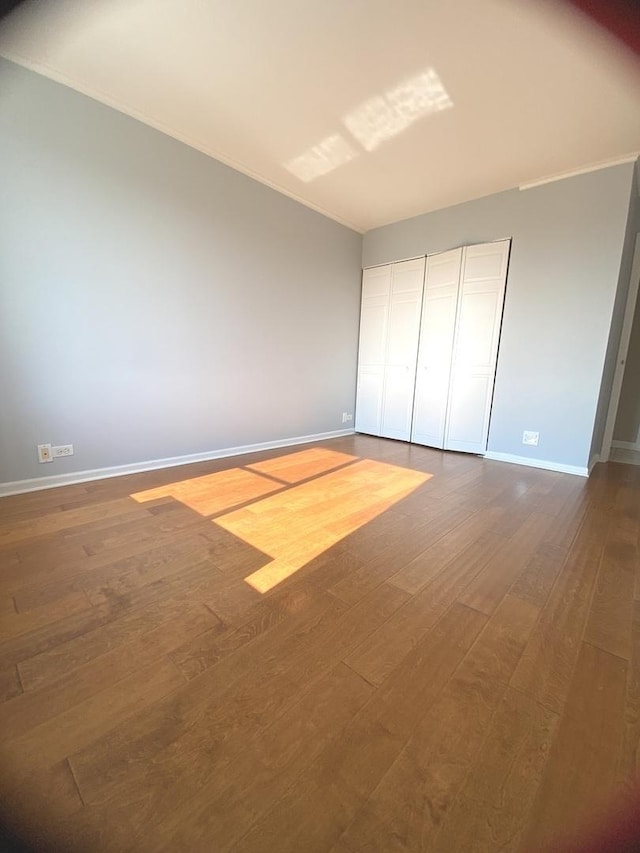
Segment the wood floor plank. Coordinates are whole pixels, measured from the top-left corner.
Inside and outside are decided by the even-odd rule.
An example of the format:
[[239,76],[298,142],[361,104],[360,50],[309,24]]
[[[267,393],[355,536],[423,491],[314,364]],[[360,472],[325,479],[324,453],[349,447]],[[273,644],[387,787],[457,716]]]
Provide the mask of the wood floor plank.
[[622,660],[587,643],[582,643],[576,669],[567,700],[566,707],[550,752],[525,839],[526,849],[543,849],[559,836],[568,836],[582,829],[586,821],[597,820],[603,809],[609,806],[615,784],[622,733],[627,663]]
[[78,539],[82,541],[82,547],[87,556],[94,556],[104,552],[109,553],[115,549],[120,548],[143,541],[152,541],[164,534],[171,534],[178,531],[188,529],[192,531],[202,525],[202,521],[191,512],[180,505],[173,513],[166,512],[160,517],[152,512],[154,508],[149,509],[147,513],[150,520],[144,523],[127,521],[101,531],[87,531],[77,536],[69,536],[67,541],[72,542]]
[[37,547],[31,542],[29,548],[22,547],[11,551],[7,550],[0,554],[0,586],[1,594],[10,596],[18,589],[33,581],[40,584],[43,579],[51,570],[68,562],[86,560],[86,553],[80,544],[69,545],[61,540],[59,536],[53,535],[37,541]]
[[545,539],[548,544],[558,546],[568,552],[584,522],[585,516],[592,506],[588,493],[585,489],[581,491],[577,491],[568,498],[560,510],[553,515],[553,522],[547,532]]
[[[37,597],[38,589],[50,590],[58,584],[63,584],[70,580],[88,576],[94,570],[120,566],[124,572],[127,560],[131,568],[136,569],[143,565],[145,558],[153,559],[164,551],[169,554],[184,541],[194,542],[194,533],[190,529],[179,533],[173,532],[148,538],[142,538],[134,543],[130,543],[89,556],[82,549],[80,554],[74,549],[75,559],[66,554],[60,556],[56,555],[52,561],[43,560],[37,557],[29,567],[23,561],[13,569],[3,570],[0,582],[0,589],[6,594],[15,594],[18,600],[18,609],[29,609],[37,604],[28,604],[20,601],[21,595],[27,595],[27,589]],[[203,557],[211,555],[212,549],[209,544]],[[206,545],[206,540],[198,537],[197,541]]]
[[465,523],[457,525],[449,530],[427,549],[389,578],[391,583],[412,594],[417,593],[431,582],[443,569],[453,559],[485,534],[493,534],[496,523],[505,513],[500,507],[487,507],[464,519]]
[[220,572],[206,559],[191,567],[176,578],[172,577],[152,585],[144,586],[125,595],[108,595],[106,601],[53,622],[48,621],[30,632],[25,632],[4,642],[0,647],[0,665],[8,666],[47,652],[56,655],[55,649],[121,618],[128,611],[136,611],[161,600],[185,594],[189,591],[192,595],[200,594],[204,596],[215,586]]
[[153,655],[160,644],[168,643],[170,651],[174,649],[185,636],[194,637],[208,629],[219,633],[226,628],[225,624],[199,601],[190,601],[188,596],[177,596],[154,602],[148,606],[125,612],[122,617],[56,646],[52,649],[18,663],[21,682],[26,691],[35,689],[59,679],[79,666],[91,663],[103,671],[107,662],[105,656],[120,649],[122,659],[137,661],[141,656]]
[[115,685],[95,693],[82,702],[31,729],[24,734],[6,741],[0,745],[0,759],[6,772],[19,779],[27,772],[32,772],[39,768],[48,768],[85,746],[115,726],[119,721],[132,715],[140,708],[176,689],[185,682],[172,661],[164,660],[155,665],[143,678],[137,671],[133,676],[118,681]]
[[562,711],[576,663],[599,566],[610,524],[609,517],[592,510],[587,515],[562,571],[553,588],[519,664],[510,684],[559,713]]
[[460,596],[459,601],[490,616],[516,581],[537,549],[543,543],[551,522],[551,518],[541,513],[532,513],[508,542],[504,544],[473,579]]
[[452,511],[446,510],[432,519],[430,523],[422,524],[409,536],[401,535],[377,546],[372,557],[368,559],[365,552],[364,556],[360,548],[355,547],[355,553],[363,562],[362,567],[331,587],[329,591],[346,602],[353,602],[358,600],[371,589],[395,575],[410,562],[416,559],[443,536],[471,517],[472,511],[464,508]]
[[247,507],[216,518],[215,523],[271,557],[272,561],[246,577],[246,582],[263,594],[288,578],[309,561],[416,489],[428,479],[429,475],[370,460],[360,460],[348,466],[303,483],[295,488],[264,499]]
[[74,484],[60,487],[54,490],[44,490],[20,494],[12,496],[10,501],[3,502],[2,515],[6,521],[17,521],[32,518],[56,511],[61,511],[63,505],[70,501],[84,499],[89,501],[86,484]]
[[47,768],[39,768],[37,772],[28,774],[18,782],[14,777],[9,785],[5,775],[0,781],[0,817],[4,826],[20,837],[26,838],[32,849],[46,851],[68,849],[63,828],[65,823],[72,822],[84,807],[67,760],[63,760]]
[[435,836],[434,849],[449,850],[471,850],[486,853],[519,847],[528,825],[530,816],[559,720],[558,715],[523,694],[507,688],[491,721],[487,735],[464,786]]
[[346,843],[357,850],[406,850],[449,849],[434,846],[434,840],[440,826],[451,808],[483,741],[491,716],[504,694],[511,674],[515,668],[538,614],[537,606],[509,596],[485,626],[449,683],[423,719],[392,765],[383,776],[345,833]]
[[530,601],[540,607],[544,606],[566,559],[566,550],[556,545],[545,542],[539,547],[525,565],[524,569],[515,582],[510,591],[517,597]]
[[[237,838],[241,827],[249,826],[271,807],[316,759],[333,739],[339,736],[371,695],[374,689],[342,663],[314,684],[290,710],[266,729],[225,772],[224,786],[210,784],[189,801],[186,809],[170,812],[157,829],[158,837],[170,840],[164,844],[166,849],[192,849],[209,844],[222,851]],[[340,702],[335,702],[336,696],[342,697]]]
[[530,508],[536,511],[542,512],[555,517],[564,510],[568,503],[575,499],[582,491],[585,486],[574,478],[567,478],[560,474],[543,471],[543,482],[535,483],[527,496]]
[[52,648],[57,645],[93,629],[103,624],[111,618],[108,608],[92,608],[77,612],[57,621],[41,626],[36,630],[21,634],[4,641],[0,646],[0,668],[4,669],[16,665],[21,661]]
[[286,608],[272,606],[263,600],[252,610],[246,623],[237,627],[232,627],[222,635],[217,625],[197,636],[189,638],[171,653],[171,658],[187,680],[191,680],[218,663],[223,658],[233,653],[275,625],[287,620],[288,614]]
[[0,598],[0,626],[2,624],[1,620],[7,617],[11,617],[18,612],[15,601],[13,596],[5,596]]
[[421,640],[455,601],[501,545],[503,540],[492,534],[486,533],[459,555],[441,568],[440,573],[419,594],[415,596],[345,660],[355,670],[373,684],[379,685],[399,666],[407,655]]
[[313,643],[315,634],[324,632],[328,624],[333,625],[344,611],[344,606],[326,596],[311,602],[291,620],[278,624],[227,656],[189,682],[178,692],[147,708],[90,745],[87,749],[72,755],[72,763],[80,785],[89,801],[96,801],[107,796],[129,776],[139,770],[144,776],[149,758],[156,757],[160,763],[170,760],[169,746],[183,738],[193,738],[200,746],[208,744],[211,749],[219,749],[220,744],[247,719],[271,715],[284,706],[297,691],[297,685],[288,676],[289,664],[305,658],[305,647]]
[[167,545],[151,548],[146,551],[123,560],[117,560],[95,568],[90,567],[75,578],[74,582],[84,590],[92,603],[96,606],[139,593],[143,589],[151,586],[155,588],[164,583],[170,583],[172,579],[190,572],[194,567],[208,561],[210,556],[210,550],[205,540],[196,536],[189,536]]
[[637,536],[634,528],[627,528],[616,525],[612,529],[605,545],[604,551],[584,636],[585,640],[602,649],[629,661],[631,653],[631,644],[633,597],[636,571],[638,566],[637,557]]
[[[559,822],[575,829],[600,806],[600,795],[634,788],[640,771],[640,469],[616,464],[598,465],[588,479],[353,434],[304,447],[271,450],[0,499],[0,818],[9,812],[29,830],[33,845],[72,851],[288,851],[410,853],[419,850],[474,850],[505,853],[547,848]],[[244,580],[273,560],[268,548],[297,564],[296,572],[263,594]],[[390,470],[421,485],[403,494],[379,472]],[[230,531],[208,518],[221,512],[243,520],[246,528]]]
[[339,837],[406,742],[417,724],[438,696],[484,625],[485,617],[467,608],[456,605],[407,661],[403,678],[390,679],[354,718],[342,737],[329,746],[306,773],[302,775],[270,811],[258,821],[231,849],[249,852],[277,847],[284,851],[304,849],[311,851],[327,850]]
[[[104,517],[92,518],[79,524],[73,524],[60,531],[53,534],[67,545],[81,544],[86,551],[86,544],[98,541],[118,533],[121,529],[128,530],[136,527],[141,530],[145,529],[147,525],[154,525],[155,519],[151,511],[146,507],[142,507],[131,501],[118,502],[121,506],[121,512],[108,513]],[[24,543],[18,546],[21,554],[28,548]],[[65,510],[60,514],[63,518],[70,510]],[[86,506],[73,511],[78,512],[82,509],[87,510]]]
[[169,629],[164,625],[140,634],[139,639],[117,646],[96,659],[92,659],[58,675],[57,679],[46,677],[41,684],[31,684],[30,689],[0,708],[0,741],[13,739],[28,732],[42,723],[52,719],[89,699],[96,694],[139,672],[149,671],[187,638],[197,637],[198,633],[214,623],[218,632],[221,626],[202,605],[193,606],[174,618]]
[[640,779],[640,602],[633,600],[631,644],[631,655],[628,667],[624,709],[624,723],[623,738],[618,769],[618,782],[622,789],[634,791]]
[[69,510],[65,512],[57,512],[27,520],[0,525],[0,547],[36,537],[59,532],[111,516],[119,516],[133,509],[133,504],[129,498],[123,498],[105,502],[96,506],[88,505],[76,510]]
[[86,594],[82,591],[75,591],[62,598],[50,603],[44,604],[37,608],[26,612],[16,612],[3,615],[0,625],[0,643],[31,632],[55,623],[68,616],[91,610],[92,606]]
[[[368,606],[363,605],[346,620],[344,608],[325,612],[330,618],[328,624],[333,627],[323,642],[315,664],[308,654],[299,655],[299,641],[291,646],[292,664],[286,668],[286,681],[280,669],[286,652],[282,652],[269,668],[266,661],[255,660],[256,677],[252,681],[250,690],[245,686],[223,690],[216,705],[209,702],[205,719],[196,727],[179,729],[173,724],[170,738],[161,754],[151,754],[149,762],[145,753],[148,747],[144,739],[136,741],[132,731],[121,730],[127,746],[116,745],[110,736],[99,749],[94,746],[71,758],[83,794],[89,802],[102,802],[109,797],[116,798],[127,808],[133,791],[141,786],[141,778],[147,778],[151,769],[159,795],[167,790],[160,775],[165,772],[168,779],[175,779],[179,768],[191,778],[196,766],[192,757],[188,764],[181,764],[182,757],[197,754],[196,744],[201,744],[200,751],[206,759],[198,776],[199,784],[196,790],[186,778],[181,786],[181,798],[198,790],[212,769],[207,750],[223,742],[225,746],[225,762],[238,761],[245,753],[250,737],[247,733],[247,724],[255,721],[255,707],[269,707],[272,719],[295,704],[301,691],[309,690],[335,664],[343,650],[356,643],[404,600],[404,594],[392,590],[380,590]],[[227,776],[233,771],[229,768],[223,777],[214,774],[215,778],[206,788],[206,801],[209,806],[228,786]],[[201,685],[195,684],[188,713],[192,719],[198,712],[198,702],[203,693]],[[118,754],[123,756],[122,773],[118,773]],[[316,622],[313,630],[323,629],[322,623]],[[211,700],[211,690],[205,694]],[[258,744],[264,739],[261,732]],[[179,801],[174,795],[173,805]]]
[[269,475],[290,484],[298,482],[327,472],[338,467],[357,461],[355,456],[324,448],[307,448],[305,450],[247,465],[250,470]]
[[0,703],[6,702],[22,693],[22,687],[18,673],[17,666],[13,666],[4,669],[0,671]]
[[[198,675],[253,640],[272,627],[301,611],[315,588],[313,579],[307,579],[300,588],[296,582],[289,587],[289,592],[259,602],[248,611],[246,621],[238,627],[234,627],[222,635],[216,630],[206,632],[196,639],[181,646],[170,656],[188,680]],[[341,629],[341,651],[346,654],[346,639],[356,630],[363,631],[361,639],[369,633],[358,618],[359,610],[373,619],[376,627],[379,617],[383,620],[406,600],[406,595],[380,586],[362,602],[360,608],[350,610],[348,619],[343,620],[346,624]],[[323,649],[325,659],[328,651],[326,644]],[[359,642],[351,637],[351,644]],[[345,558],[340,554],[339,563]],[[352,564],[347,557],[347,566]]]
[[[126,797],[106,804],[88,803],[79,819],[80,829],[76,836],[82,840],[83,849],[121,850],[135,844],[152,849],[223,849],[225,838],[234,837],[242,826],[249,825],[263,806],[263,801],[273,798],[281,787],[286,788],[323,747],[333,732],[340,731],[368,698],[372,688],[346,667],[341,664],[316,682],[283,717],[276,721],[257,737],[245,740],[244,748],[233,761],[222,759],[212,768],[212,760],[198,760],[182,767],[179,752],[172,755],[175,778],[180,779],[179,789],[158,783],[154,788],[151,803],[144,789],[134,784],[126,787]],[[188,792],[200,794],[181,802],[183,783]],[[335,702],[336,691],[343,698],[339,704]],[[220,788],[226,789],[226,795],[220,798]],[[213,777],[207,787],[207,776]]]
[[254,472],[238,468],[231,468],[213,474],[195,477],[132,494],[132,498],[142,504],[157,498],[171,497],[203,516],[211,516],[246,502],[269,494],[280,489],[281,485]]

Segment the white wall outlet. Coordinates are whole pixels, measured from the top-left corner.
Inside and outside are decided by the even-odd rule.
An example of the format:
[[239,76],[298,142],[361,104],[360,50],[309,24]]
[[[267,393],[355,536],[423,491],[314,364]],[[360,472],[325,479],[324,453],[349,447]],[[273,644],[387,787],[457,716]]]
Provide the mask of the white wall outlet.
[[522,443],[526,445],[537,446],[539,442],[539,432],[535,431],[531,431],[525,430],[523,432]]
[[52,448],[50,444],[37,445],[38,459],[39,463],[53,462]]
[[72,443],[67,445],[55,446],[52,449],[52,454],[54,458],[60,457],[73,456],[74,452]]
[[353,414],[348,412],[343,412],[342,415],[342,423],[352,422],[353,418]]

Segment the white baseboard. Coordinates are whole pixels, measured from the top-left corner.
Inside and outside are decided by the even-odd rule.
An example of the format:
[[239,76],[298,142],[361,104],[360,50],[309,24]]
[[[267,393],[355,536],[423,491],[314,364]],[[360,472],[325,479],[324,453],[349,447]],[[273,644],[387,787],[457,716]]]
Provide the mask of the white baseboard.
[[553,471],[586,477],[588,477],[590,472],[587,467],[570,465],[546,460],[542,460],[505,453],[490,451],[484,454],[484,458],[487,459]]
[[610,458],[612,462],[634,465],[640,465],[640,450],[631,450],[624,448],[612,448],[612,452]]
[[625,441],[613,440],[612,443],[612,447],[629,450],[636,451],[640,451],[640,443],[636,442],[629,442]]
[[590,476],[596,464],[597,464],[601,461],[601,456],[598,454],[594,454],[591,458],[589,462],[588,471],[588,475]]
[[105,468],[81,471],[10,482],[0,483],[0,497],[36,491],[108,478],[143,472],[256,452],[341,437],[354,434],[354,429],[344,429],[310,435],[300,436],[242,446],[232,447],[200,453],[162,459],[151,460]]

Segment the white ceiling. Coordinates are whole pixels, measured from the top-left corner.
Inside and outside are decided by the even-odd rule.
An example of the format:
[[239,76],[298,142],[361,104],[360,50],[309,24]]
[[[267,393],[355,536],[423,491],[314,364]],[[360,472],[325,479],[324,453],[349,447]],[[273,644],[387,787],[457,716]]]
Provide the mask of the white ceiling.
[[545,0],[207,0],[42,0],[21,5],[0,31],[0,54],[134,116],[360,231],[547,177],[631,156],[640,150],[640,66],[622,47],[570,9]]

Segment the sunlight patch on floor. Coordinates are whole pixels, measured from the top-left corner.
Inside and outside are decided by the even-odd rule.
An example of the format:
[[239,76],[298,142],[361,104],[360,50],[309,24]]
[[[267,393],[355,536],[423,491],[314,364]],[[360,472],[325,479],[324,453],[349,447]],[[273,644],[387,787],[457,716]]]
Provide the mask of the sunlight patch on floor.
[[245,578],[246,582],[261,593],[265,593],[300,569],[311,560],[409,494],[429,479],[432,475],[366,459],[333,472],[215,519],[215,523],[273,558],[271,562]]
[[258,463],[247,465],[249,469],[271,476],[290,484],[321,474],[348,463],[357,461],[358,457],[335,451],[326,450],[321,448],[310,448],[305,450],[288,455],[266,460]]
[[282,488],[282,485],[259,475],[239,468],[227,470],[170,484],[130,495],[138,502],[145,502],[161,498],[172,497],[204,516],[210,516],[255,499]]
[[342,539],[379,515],[431,478],[429,474],[322,448],[310,448],[248,465],[168,484],[132,494],[132,498],[141,503],[169,498],[177,500],[205,517],[218,516],[211,521],[273,559],[244,580],[261,594],[267,592]]

